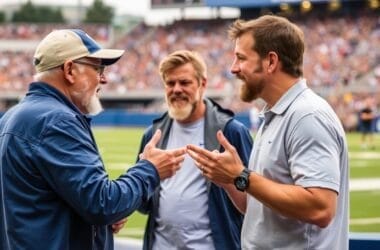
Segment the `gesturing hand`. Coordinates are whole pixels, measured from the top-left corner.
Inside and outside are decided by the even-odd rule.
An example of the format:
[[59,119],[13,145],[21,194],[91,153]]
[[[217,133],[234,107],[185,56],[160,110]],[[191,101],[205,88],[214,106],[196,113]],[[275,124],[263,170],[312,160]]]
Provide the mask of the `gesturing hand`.
[[244,167],[240,158],[236,151],[235,147],[230,144],[221,131],[217,131],[217,138],[220,144],[224,147],[225,151],[221,153],[216,150],[212,151],[212,152],[197,146],[193,145],[187,145],[187,153],[194,159],[197,166],[203,173],[203,175],[212,181],[217,184],[226,183],[233,183],[233,181],[240,173]]
[[176,149],[168,150],[163,150],[156,147],[157,144],[161,137],[161,131],[157,130],[151,139],[146,145],[143,152],[140,155],[140,159],[145,159],[151,162],[156,168],[159,174],[161,180],[170,177],[175,174],[176,171],[180,168],[181,164],[184,160],[186,151],[186,147]]

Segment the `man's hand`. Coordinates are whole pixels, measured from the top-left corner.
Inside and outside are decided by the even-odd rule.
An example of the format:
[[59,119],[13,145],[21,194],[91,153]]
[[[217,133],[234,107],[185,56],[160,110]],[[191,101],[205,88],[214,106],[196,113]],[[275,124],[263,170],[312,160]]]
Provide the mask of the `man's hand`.
[[177,149],[167,150],[163,150],[156,147],[156,143],[157,144],[161,137],[161,131],[157,130],[150,141],[146,145],[143,152],[140,155],[140,159],[145,159],[151,162],[156,168],[159,174],[161,180],[173,176],[177,170],[179,170],[181,164],[184,160],[186,151],[185,147]]
[[112,225],[112,229],[114,234],[117,234],[124,226],[127,221],[127,218],[125,218],[113,224]]
[[209,179],[213,182],[217,184],[229,183],[233,183],[234,179],[240,174],[244,167],[238,154],[236,151],[235,147],[230,144],[221,131],[217,131],[217,138],[221,145],[224,147],[225,151],[221,153],[216,150],[212,151],[212,152],[197,146],[193,145],[187,145],[187,153],[194,159],[197,166],[203,173],[203,175]]

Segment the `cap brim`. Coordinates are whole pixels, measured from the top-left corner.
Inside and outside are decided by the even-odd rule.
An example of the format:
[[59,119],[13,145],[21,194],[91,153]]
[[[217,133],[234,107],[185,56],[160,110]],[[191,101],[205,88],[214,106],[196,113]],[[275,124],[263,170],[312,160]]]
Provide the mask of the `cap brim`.
[[87,56],[87,57],[101,59],[102,61],[102,63],[100,64],[107,66],[113,64],[119,60],[125,52],[124,50],[108,49],[101,49],[92,54]]

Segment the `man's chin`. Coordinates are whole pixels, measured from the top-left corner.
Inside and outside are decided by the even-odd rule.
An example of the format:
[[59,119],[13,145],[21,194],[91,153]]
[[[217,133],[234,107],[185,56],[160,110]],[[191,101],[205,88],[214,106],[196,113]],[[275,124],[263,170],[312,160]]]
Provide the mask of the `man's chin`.
[[186,120],[190,115],[191,113],[191,108],[185,105],[186,106],[178,107],[169,107],[168,112],[169,116],[174,119],[180,121]]
[[91,99],[90,103],[87,106],[88,115],[90,115],[94,116],[102,112],[103,110],[103,108],[98,97],[97,98],[95,94]]
[[99,114],[103,111],[103,108],[98,109],[94,110],[93,110],[88,113],[88,115],[95,116]]
[[168,110],[170,111],[168,113],[171,118],[175,120],[182,121],[187,119],[188,118],[188,114],[187,114],[183,112],[176,112],[172,110]]

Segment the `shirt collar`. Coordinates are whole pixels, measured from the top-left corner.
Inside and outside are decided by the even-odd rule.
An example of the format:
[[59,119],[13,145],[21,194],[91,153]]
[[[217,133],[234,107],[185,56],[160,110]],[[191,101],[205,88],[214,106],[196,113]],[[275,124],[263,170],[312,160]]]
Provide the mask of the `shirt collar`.
[[[308,89],[305,79],[300,79],[283,95],[282,96],[270,110],[272,112],[275,114],[280,115],[284,113],[291,104],[297,97],[300,94],[305,90]],[[265,107],[265,110],[267,110],[267,107]]]

